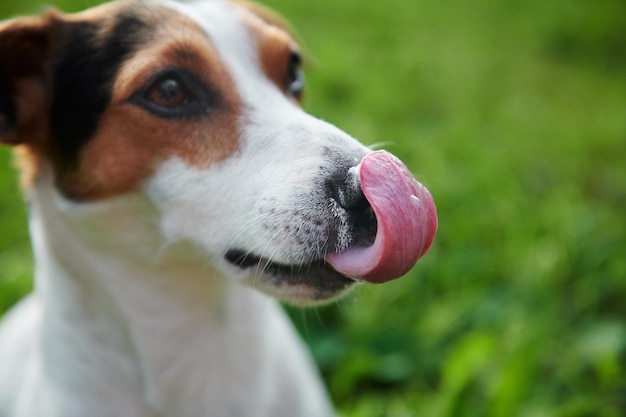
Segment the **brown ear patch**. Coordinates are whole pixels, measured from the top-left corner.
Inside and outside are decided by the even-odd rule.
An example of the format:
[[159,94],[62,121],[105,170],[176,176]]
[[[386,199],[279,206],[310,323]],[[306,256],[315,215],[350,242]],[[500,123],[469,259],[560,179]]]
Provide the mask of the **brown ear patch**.
[[289,97],[287,86],[290,59],[294,53],[300,56],[302,50],[296,41],[298,36],[290,25],[279,15],[261,5],[243,0],[233,0],[238,5],[245,11],[245,23],[252,32],[257,40],[258,54],[261,66],[266,76]]
[[246,0],[231,0],[236,4],[256,16],[268,25],[273,26],[281,30],[287,34],[292,38],[299,41],[299,36],[293,27],[290,25],[286,19],[276,12],[258,3],[254,3]]
[[38,133],[32,127],[32,122],[39,122],[40,127],[44,127],[45,89],[45,82],[44,77],[46,62],[50,41],[50,33],[56,14],[52,12],[43,17],[23,18],[0,23],[0,143],[14,145],[26,142],[32,139],[32,135]]

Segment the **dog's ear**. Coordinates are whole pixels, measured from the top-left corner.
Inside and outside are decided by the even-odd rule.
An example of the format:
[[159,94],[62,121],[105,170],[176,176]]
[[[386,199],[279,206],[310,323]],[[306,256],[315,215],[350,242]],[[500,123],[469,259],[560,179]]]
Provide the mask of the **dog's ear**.
[[51,40],[51,34],[54,18],[54,12],[40,17],[28,17],[18,18],[0,23],[0,144],[15,145],[28,142],[35,133],[35,124],[40,123],[42,115],[46,113],[46,83],[45,76]]

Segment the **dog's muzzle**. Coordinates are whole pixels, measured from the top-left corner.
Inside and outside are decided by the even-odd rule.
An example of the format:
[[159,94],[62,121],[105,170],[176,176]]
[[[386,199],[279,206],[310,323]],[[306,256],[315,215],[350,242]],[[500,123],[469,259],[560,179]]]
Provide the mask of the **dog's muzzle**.
[[[279,263],[239,248],[230,249],[225,256],[230,263],[242,269],[256,268],[276,284],[307,285],[320,289],[320,299],[357,281],[381,283],[403,276],[427,252],[433,241],[438,224],[435,206],[430,192],[414,178],[400,160],[386,151],[376,151],[368,154],[354,167],[347,169],[343,168],[329,174],[324,181],[324,200],[329,202],[330,206],[320,211],[327,213],[328,222],[324,234],[310,233],[310,246],[321,249],[321,253],[306,260],[293,263]],[[332,215],[333,209],[341,214]]]

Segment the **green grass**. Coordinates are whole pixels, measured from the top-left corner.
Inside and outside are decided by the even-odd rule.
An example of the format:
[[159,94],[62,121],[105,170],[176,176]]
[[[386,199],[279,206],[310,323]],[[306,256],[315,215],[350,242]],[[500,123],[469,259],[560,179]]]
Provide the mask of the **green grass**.
[[[359,0],[269,0],[265,3],[281,11],[298,29],[316,62],[308,76],[307,109],[368,143],[386,142],[385,147],[400,156],[435,196],[441,225],[433,249],[406,278],[380,286],[362,287],[337,305],[312,311],[290,310],[321,365],[334,399],[344,417],[432,416],[437,417],[616,417],[626,415],[626,5],[622,0],[573,1],[511,0],[442,1],[412,0],[372,1]],[[0,309],[4,309],[30,287],[31,258],[27,243],[25,214],[6,150],[0,156]],[[32,0],[0,5],[1,16],[38,9]],[[70,11],[86,7],[90,2],[66,0],[58,5]]]

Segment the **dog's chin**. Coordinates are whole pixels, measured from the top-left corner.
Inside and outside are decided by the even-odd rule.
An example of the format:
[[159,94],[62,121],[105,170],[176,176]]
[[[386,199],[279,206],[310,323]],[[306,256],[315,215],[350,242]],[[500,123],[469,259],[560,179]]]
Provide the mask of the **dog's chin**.
[[249,273],[246,283],[265,293],[288,303],[304,306],[311,306],[324,304],[335,300],[346,294],[354,285],[356,281],[337,272],[323,260],[316,260],[306,263],[289,265],[272,262],[267,259],[237,250],[231,250],[226,255],[226,259],[234,266]]

